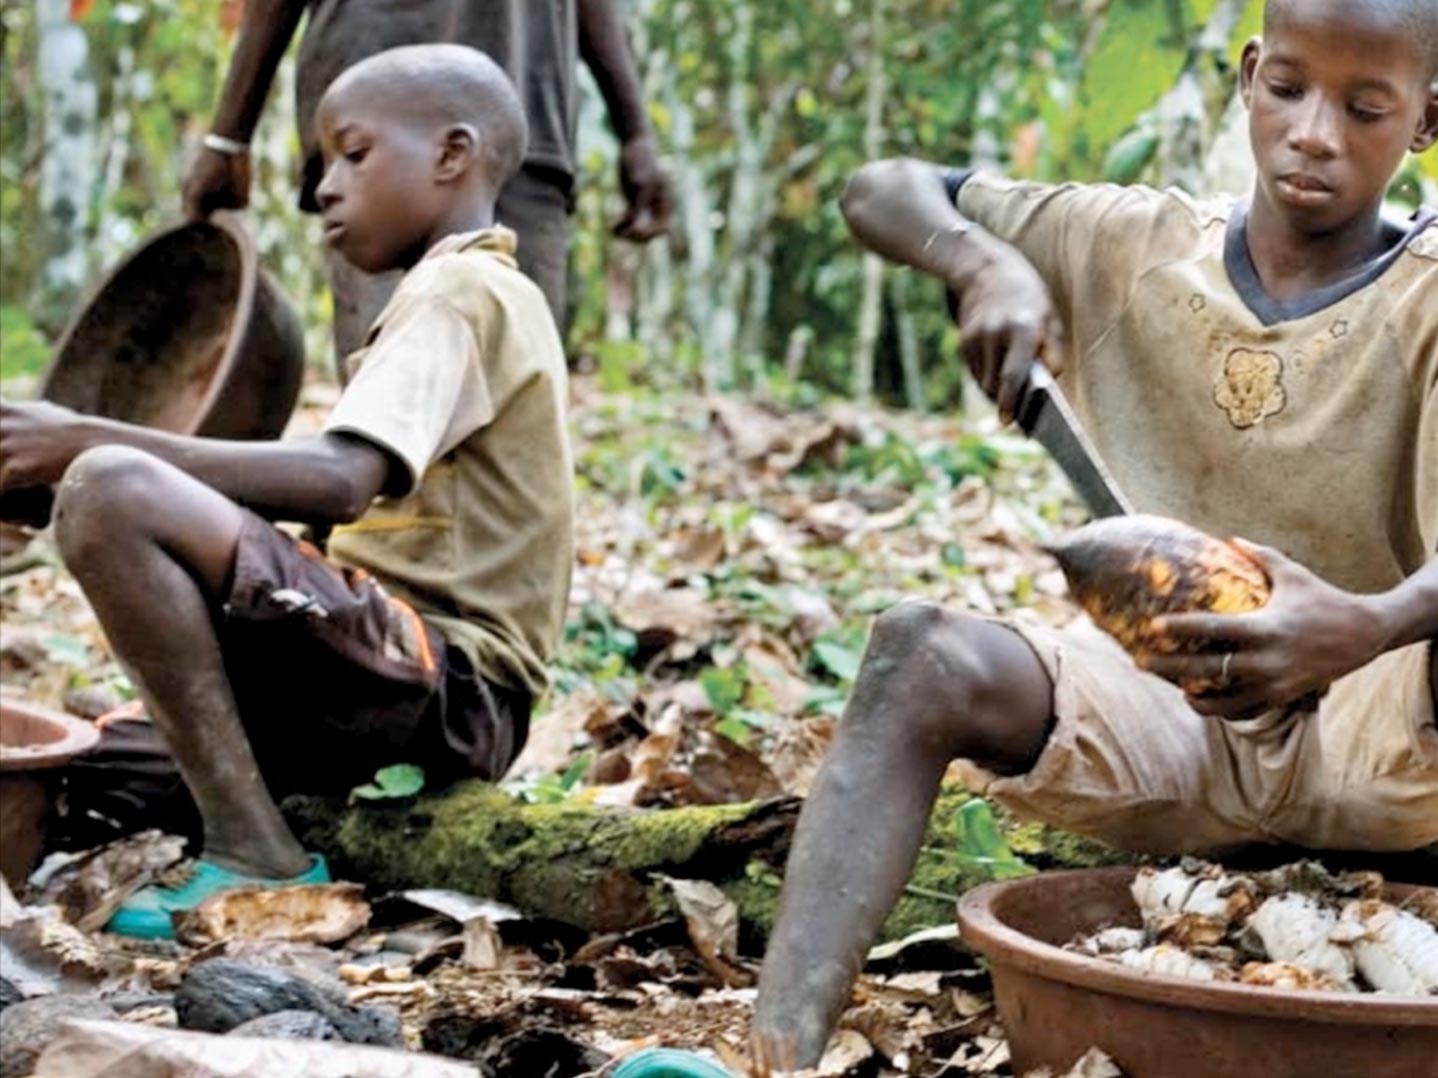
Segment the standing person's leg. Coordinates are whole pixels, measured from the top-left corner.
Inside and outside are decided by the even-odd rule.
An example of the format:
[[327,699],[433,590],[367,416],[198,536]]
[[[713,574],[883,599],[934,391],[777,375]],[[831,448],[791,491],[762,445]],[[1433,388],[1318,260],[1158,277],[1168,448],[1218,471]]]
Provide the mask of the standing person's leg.
[[567,287],[568,253],[572,221],[572,179],[558,169],[525,166],[504,186],[496,205],[496,220],[516,233],[518,241],[517,259],[521,270],[539,285],[545,296],[562,338],[567,328]]
[[58,488],[55,515],[56,536],[66,564],[82,586],[119,661],[133,679],[196,801],[204,824],[205,859],[223,868],[257,877],[290,878],[310,870],[311,861],[288,828],[268,792],[241,723],[216,633],[217,606],[229,587],[244,515],[239,506],[180,470],[145,453],[119,446],[88,450],[74,461]]
[[997,624],[948,612],[927,601],[900,604],[877,619],[856,686],[816,784],[802,812],[788,864],[777,917],[764,962],[754,1023],[756,1047],[767,1067],[786,1069],[816,1065],[870,945],[912,871],[942,775],[955,755],[978,760],[997,772],[1025,771],[1042,752],[1053,711],[1050,679],[1033,650],[1015,633]]

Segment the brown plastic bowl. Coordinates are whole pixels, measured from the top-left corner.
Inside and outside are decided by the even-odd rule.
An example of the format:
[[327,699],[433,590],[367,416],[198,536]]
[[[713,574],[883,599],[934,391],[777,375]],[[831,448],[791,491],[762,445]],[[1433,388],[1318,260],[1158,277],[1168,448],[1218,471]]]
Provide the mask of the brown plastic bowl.
[[[1138,926],[1140,917],[1128,891],[1136,870],[1130,867],[1053,873],[981,886],[962,897],[957,912],[963,940],[989,961],[998,1011],[1008,1036],[1017,1074],[1047,1065],[1062,1074],[1091,1047],[1101,1047],[1132,1078],[1433,1078],[1438,1075],[1438,1001],[1379,995],[1294,991],[1192,981],[1144,973],[1060,949],[1072,937],[1110,925]],[[1392,885],[1389,897],[1400,899],[1417,888]]]
[[15,889],[20,887],[34,866],[43,845],[45,821],[51,805],[60,769],[74,757],[92,749],[99,740],[99,732],[91,723],[12,697],[0,696],[0,872]]
[[[184,223],[156,233],[98,283],[65,332],[41,383],[40,396],[77,411],[177,433],[229,439],[271,439],[281,435],[298,397],[304,362],[303,335],[297,316],[274,281],[260,268],[252,241],[236,216],[216,213],[209,221]],[[6,492],[0,517],[39,525],[48,519],[50,492],[47,487]]]

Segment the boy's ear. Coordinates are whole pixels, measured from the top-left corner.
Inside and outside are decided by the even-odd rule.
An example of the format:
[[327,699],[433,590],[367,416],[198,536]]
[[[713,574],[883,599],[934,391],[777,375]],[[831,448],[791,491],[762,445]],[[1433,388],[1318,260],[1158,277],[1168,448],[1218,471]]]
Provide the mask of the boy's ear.
[[1419,127],[1410,146],[1411,152],[1415,154],[1423,153],[1438,143],[1438,79],[1429,86],[1425,109],[1420,120]]
[[479,134],[473,126],[466,124],[454,124],[444,132],[436,164],[436,178],[441,182],[452,182],[462,177],[474,163],[480,147]]
[[1239,74],[1239,88],[1245,107],[1251,109],[1255,75],[1262,48],[1262,39],[1256,35],[1245,44],[1240,61]]

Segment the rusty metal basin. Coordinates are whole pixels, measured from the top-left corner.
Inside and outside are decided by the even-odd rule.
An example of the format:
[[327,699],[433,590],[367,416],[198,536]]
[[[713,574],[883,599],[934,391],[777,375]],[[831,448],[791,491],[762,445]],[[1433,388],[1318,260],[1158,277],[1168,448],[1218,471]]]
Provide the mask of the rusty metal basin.
[[9,696],[0,696],[0,873],[17,890],[33,868],[43,846],[44,830],[62,767],[74,757],[92,749],[99,740],[99,732],[91,723]]
[[[1136,869],[1118,868],[1051,873],[981,886],[961,898],[958,913],[963,940],[990,962],[998,1011],[1008,1035],[1017,1073],[1047,1065],[1062,1074],[1092,1046],[1102,1047],[1131,1078],[1435,1078],[1438,1074],[1438,1000],[1271,989],[1191,981],[1143,973],[1060,949],[1072,937],[1108,925],[1138,926],[1140,917],[1128,891]],[[1394,884],[1389,895],[1398,899],[1416,889]]]
[[[260,268],[252,240],[236,216],[216,213],[209,221],[184,223],[156,233],[102,279],[71,321],[41,382],[40,396],[81,412],[183,434],[236,439],[266,439],[280,436],[296,403],[303,372],[303,333],[297,316],[272,278]],[[8,492],[0,502],[0,517],[40,525],[48,519],[50,496],[48,487]]]

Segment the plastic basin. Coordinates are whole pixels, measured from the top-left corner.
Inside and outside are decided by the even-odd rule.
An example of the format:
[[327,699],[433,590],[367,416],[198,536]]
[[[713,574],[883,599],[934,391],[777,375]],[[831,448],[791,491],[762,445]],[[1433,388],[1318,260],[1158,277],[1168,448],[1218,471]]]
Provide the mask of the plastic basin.
[[[1136,869],[1120,868],[1051,873],[981,886],[962,897],[957,913],[964,941],[989,961],[999,1015],[1007,1032],[1017,1073],[1047,1065],[1062,1073],[1094,1045],[1106,1051],[1130,1078],[1435,1078],[1438,1074],[1438,1000],[1368,994],[1294,991],[1192,981],[1144,973],[1060,949],[1072,937],[1109,925],[1138,926],[1140,917],[1128,891]],[[1392,885],[1388,897],[1400,899],[1417,888]]]
[[0,872],[13,887],[19,888],[31,871],[43,846],[44,828],[61,768],[73,758],[95,747],[100,733],[92,724],[14,697],[0,696]]

